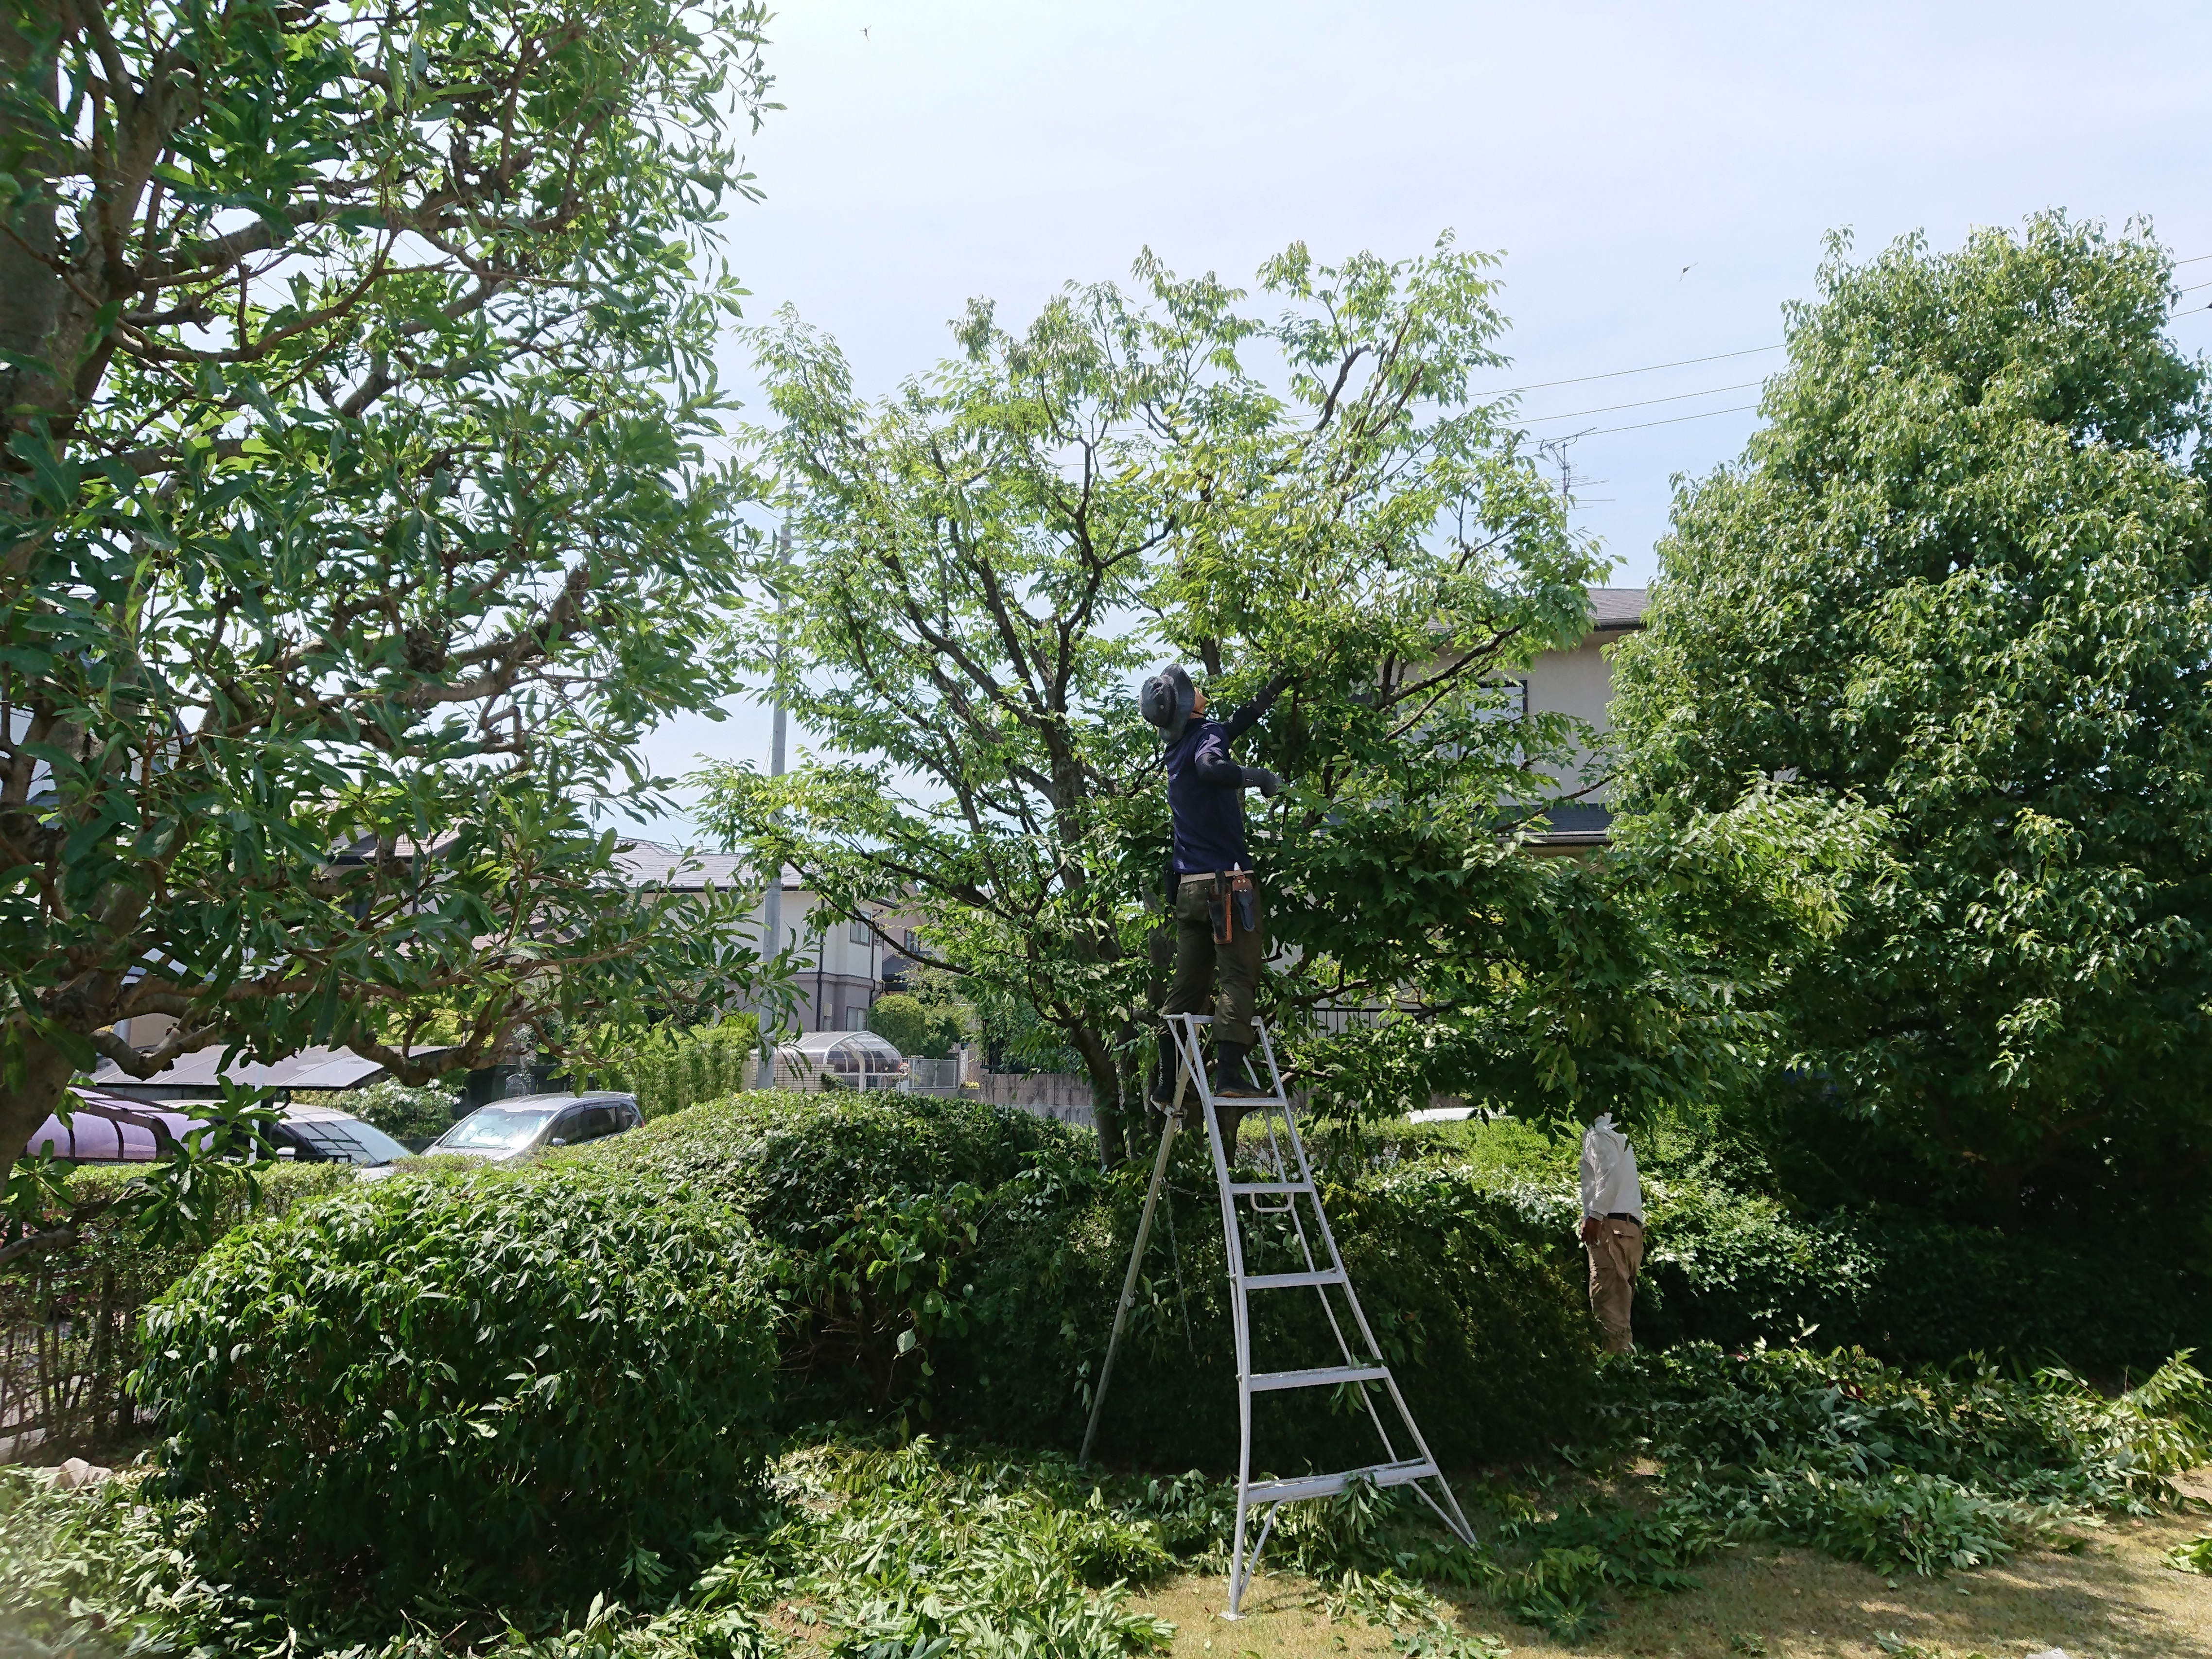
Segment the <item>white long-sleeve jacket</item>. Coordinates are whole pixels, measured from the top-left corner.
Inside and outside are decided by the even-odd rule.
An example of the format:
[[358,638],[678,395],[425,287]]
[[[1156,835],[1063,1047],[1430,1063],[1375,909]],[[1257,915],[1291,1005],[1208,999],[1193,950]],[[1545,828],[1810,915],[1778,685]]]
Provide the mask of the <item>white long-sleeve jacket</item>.
[[1625,1213],[1642,1223],[1644,1208],[1635,1152],[1625,1136],[1613,1127],[1611,1113],[1601,1114],[1585,1134],[1580,1164],[1581,1203],[1583,1217],[1601,1218],[1615,1213]]

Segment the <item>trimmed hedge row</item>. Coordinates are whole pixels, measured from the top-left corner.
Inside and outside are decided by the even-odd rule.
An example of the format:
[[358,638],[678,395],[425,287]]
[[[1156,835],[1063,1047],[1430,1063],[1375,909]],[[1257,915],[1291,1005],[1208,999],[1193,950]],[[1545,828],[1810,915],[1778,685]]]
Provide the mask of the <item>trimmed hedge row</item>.
[[[615,1586],[739,1510],[770,1431],[831,1415],[975,1430],[1006,1443],[1073,1448],[1085,1422],[1149,1167],[1098,1171],[1088,1139],[1042,1118],[956,1100],[763,1095],[709,1103],[514,1171],[410,1171],[234,1233],[148,1315],[140,1397],[162,1413],[175,1488],[199,1495],[254,1560],[356,1585],[450,1570],[588,1593]],[[1820,1338],[1909,1361],[2004,1348],[2107,1371],[2203,1340],[2207,1293],[2125,1242],[2075,1256],[1894,1215],[1800,1221],[1659,1144],[1652,1161],[1650,1271],[1638,1314],[1644,1340]],[[1325,1149],[1324,1200],[1376,1334],[1436,1453],[1451,1466],[1536,1456],[1586,1429],[1597,1366],[1573,1224],[1571,1148],[1505,1123]],[[1184,1139],[1105,1416],[1101,1449],[1109,1462],[1224,1468],[1237,1448],[1233,1363],[1218,1205],[1201,1146]],[[1255,1425],[1255,1464],[1280,1472],[1370,1460],[1373,1433],[1354,1400],[1303,1393],[1265,1400]],[[1255,1364],[1266,1370],[1330,1362],[1334,1342],[1311,1295],[1281,1291],[1255,1298]],[[1254,1272],[1303,1267],[1291,1237],[1247,1237]]]
[[[137,1415],[125,1385],[138,1354],[136,1333],[141,1310],[190,1270],[204,1250],[189,1243],[149,1247],[143,1227],[111,1214],[85,1222],[77,1244],[64,1251],[25,1257],[0,1275],[0,1419],[12,1434],[37,1432],[43,1455],[97,1448],[131,1432]],[[352,1185],[353,1171],[345,1165],[283,1163],[264,1170],[256,1200],[237,1170],[218,1166],[209,1172],[216,1201],[232,1223],[289,1213],[295,1206]],[[67,1178],[66,1202],[72,1206],[106,1200],[145,1173],[143,1164],[80,1166]]]
[[245,1562],[343,1595],[473,1578],[496,1582],[532,1601],[550,1586],[612,1584],[740,1510],[768,1448],[774,1346],[764,1263],[741,1219],[718,1205],[678,1200],[584,1170],[533,1168],[428,1174],[356,1188],[285,1219],[238,1229],[146,1313],[136,1390],[171,1434],[164,1460],[170,1494],[198,1498]]
[[[935,1425],[972,1428],[1012,1443],[1074,1448],[1081,1440],[1150,1167],[1099,1172],[1089,1138],[1027,1114],[957,1101],[884,1097],[804,1105],[769,1093],[708,1104],[565,1156],[645,1185],[713,1196],[744,1212],[764,1237],[792,1251],[846,1255],[854,1237],[943,1288],[954,1317],[887,1310],[915,1331],[913,1377]],[[1377,1337],[1438,1455],[1461,1462],[1537,1455],[1571,1431],[1588,1391],[1594,1352],[1578,1261],[1539,1242],[1511,1201],[1431,1164],[1334,1183],[1323,1197]],[[1202,1146],[1185,1137],[1102,1430],[1102,1444],[1115,1460],[1177,1468],[1233,1464],[1237,1443],[1234,1366],[1218,1208]],[[823,1325],[850,1312],[805,1292],[787,1300],[785,1346],[793,1418],[826,1411],[898,1413],[910,1402],[854,1345],[823,1341]],[[1255,1456],[1274,1467],[1373,1459],[1372,1430],[1341,1401],[1301,1394],[1268,1401],[1256,1429]],[[1334,1363],[1334,1342],[1310,1293],[1255,1297],[1255,1364],[1264,1369]],[[921,1225],[909,1199],[962,1192],[973,1232]],[[1254,1273],[1302,1267],[1285,1236],[1247,1250]],[[872,1263],[853,1256],[849,1277],[865,1276]]]

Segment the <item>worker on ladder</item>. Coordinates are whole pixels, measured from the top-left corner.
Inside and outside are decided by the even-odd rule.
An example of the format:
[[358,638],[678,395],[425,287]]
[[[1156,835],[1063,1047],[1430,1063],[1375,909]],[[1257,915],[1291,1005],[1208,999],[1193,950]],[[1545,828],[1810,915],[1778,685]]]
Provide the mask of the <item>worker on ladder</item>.
[[[1198,1013],[1208,1000],[1218,966],[1220,982],[1213,1023],[1216,1100],[1255,1099],[1269,1093],[1245,1064],[1255,1042],[1254,1001],[1264,953],[1262,911],[1244,838],[1243,791],[1255,787],[1270,799],[1284,787],[1282,778],[1267,769],[1241,766],[1231,755],[1231,745],[1264,715],[1289,678],[1280,674],[1224,722],[1207,718],[1207,696],[1180,664],[1170,664],[1143,683],[1139,697],[1140,714],[1164,733],[1173,838],[1167,896],[1176,928],[1176,971],[1161,1013]],[[1174,1102],[1177,1066],[1175,1041],[1164,1029],[1158,1038],[1158,1068],[1150,1097],[1164,1110]]]

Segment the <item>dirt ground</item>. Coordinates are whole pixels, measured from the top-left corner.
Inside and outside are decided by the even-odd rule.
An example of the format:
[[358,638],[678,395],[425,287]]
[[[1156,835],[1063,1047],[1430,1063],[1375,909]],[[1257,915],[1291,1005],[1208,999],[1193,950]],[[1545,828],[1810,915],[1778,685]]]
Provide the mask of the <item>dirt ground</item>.
[[[2178,1572],[2162,1565],[2163,1553],[2212,1528],[2212,1519],[2203,1510],[2141,1522],[2117,1521],[2094,1533],[2081,1553],[2034,1553],[2004,1565],[1937,1580],[1885,1576],[1809,1552],[1770,1546],[1741,1546],[1700,1565],[1701,1589],[1619,1603],[1616,1617],[1597,1635],[1570,1646],[1480,1604],[1465,1609],[1465,1629],[1493,1635],[1519,1656],[1575,1652],[1587,1659],[1881,1659],[1891,1653],[1906,1659],[2023,1659],[2056,1647],[2072,1659],[2212,1659],[2212,1578]],[[1388,1633],[1356,1624],[1333,1624],[1306,1607],[1306,1584],[1264,1577],[1247,1597],[1245,1620],[1224,1622],[1225,1580],[1191,1577],[1165,1585],[1138,1603],[1178,1625],[1174,1659],[1322,1659],[1389,1652]],[[2197,1498],[2212,1504],[2212,1469],[2182,1483]]]

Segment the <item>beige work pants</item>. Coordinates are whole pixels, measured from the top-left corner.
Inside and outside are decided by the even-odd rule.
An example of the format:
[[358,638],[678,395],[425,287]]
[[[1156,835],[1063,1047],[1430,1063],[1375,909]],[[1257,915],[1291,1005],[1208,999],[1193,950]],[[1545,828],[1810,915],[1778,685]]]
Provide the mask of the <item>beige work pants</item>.
[[1603,1334],[1603,1345],[1608,1352],[1622,1353],[1632,1351],[1631,1320],[1635,1284],[1644,1254],[1644,1227],[1634,1220],[1603,1220],[1598,1237],[1586,1246],[1589,1261],[1589,1296],[1592,1310]]

